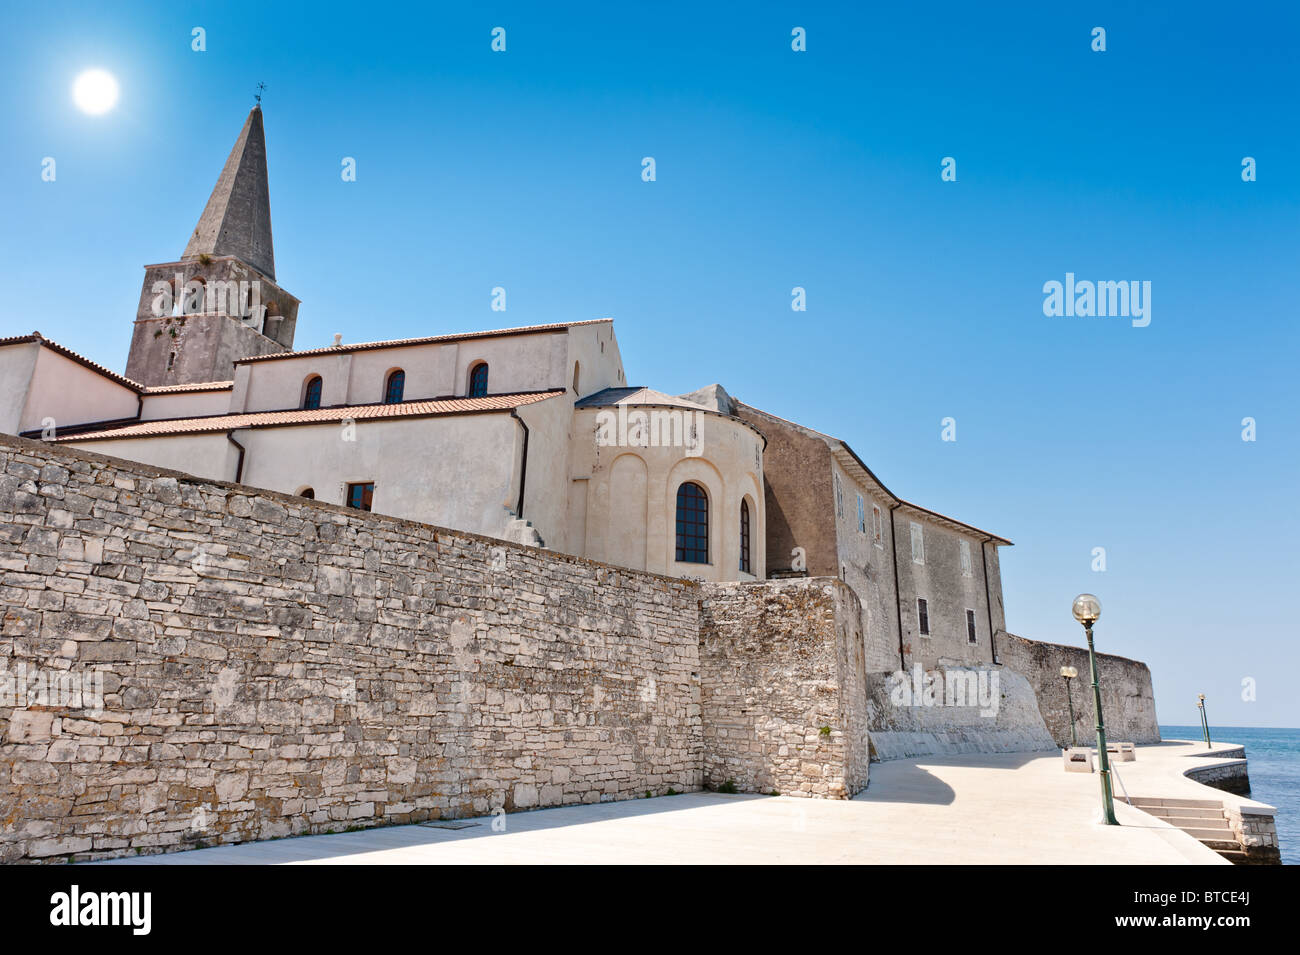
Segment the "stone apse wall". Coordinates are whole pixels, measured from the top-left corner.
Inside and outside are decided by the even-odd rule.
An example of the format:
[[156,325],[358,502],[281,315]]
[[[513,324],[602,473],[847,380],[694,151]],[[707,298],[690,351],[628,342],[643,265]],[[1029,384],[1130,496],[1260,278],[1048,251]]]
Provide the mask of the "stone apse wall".
[[[211,482],[69,448],[0,435],[0,861],[103,857],[368,826],[700,789],[706,772],[794,793],[844,796],[865,784],[867,740],[862,715],[840,697],[860,698],[861,638],[834,622],[849,593],[828,581],[710,587],[242,486]],[[750,659],[743,674],[758,703],[706,689],[737,671],[721,657],[754,637],[785,655],[769,665]],[[102,706],[37,689],[53,674],[60,688],[102,686]],[[735,732],[742,713],[769,736]],[[702,685],[718,726],[702,718]],[[757,623],[775,628],[771,637],[741,631]]]
[[[998,659],[1007,667],[1025,676],[1036,694],[1039,708],[1051,736],[1059,744],[1068,746],[1070,739],[1069,705],[1065,683],[1060,674],[1061,667],[1067,665],[1076,667],[1079,674],[1070,690],[1075,718],[1075,731],[1080,744],[1096,746],[1096,738],[1088,654],[1087,649],[1029,640],[1009,633],[1001,633],[998,638]],[[1097,656],[1104,718],[1108,740],[1146,744],[1160,742],[1150,671],[1142,662],[1100,652]]]

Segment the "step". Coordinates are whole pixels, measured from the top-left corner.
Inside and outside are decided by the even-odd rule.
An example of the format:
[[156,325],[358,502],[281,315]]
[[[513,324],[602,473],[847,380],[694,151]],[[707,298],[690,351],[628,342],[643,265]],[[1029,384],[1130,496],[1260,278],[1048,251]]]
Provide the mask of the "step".
[[1174,817],[1221,821],[1226,818],[1221,807],[1213,809],[1202,809],[1154,806],[1144,806],[1138,805],[1137,807],[1150,814],[1166,819]]
[[1131,801],[1134,806],[1147,810],[1151,807],[1160,807],[1186,809],[1215,809],[1222,812],[1222,802],[1218,800],[1177,798],[1141,797],[1133,797]]
[[1157,816],[1157,819],[1162,819],[1172,825],[1177,825],[1179,829],[1195,829],[1199,832],[1204,829],[1216,829],[1220,832],[1229,833],[1233,831],[1227,825],[1227,820],[1221,816],[1217,819],[1192,819],[1186,816]]
[[[1213,828],[1189,828],[1180,826],[1179,828],[1183,831],[1202,841],[1209,840],[1222,840],[1227,832],[1230,834],[1230,830]],[[1231,840],[1235,843],[1235,839]]]

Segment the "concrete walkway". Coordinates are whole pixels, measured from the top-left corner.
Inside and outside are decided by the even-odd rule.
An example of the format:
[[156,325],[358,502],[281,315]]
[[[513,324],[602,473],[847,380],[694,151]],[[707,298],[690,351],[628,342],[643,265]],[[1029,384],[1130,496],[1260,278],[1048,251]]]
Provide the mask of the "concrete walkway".
[[704,793],[532,811],[504,816],[505,832],[494,832],[491,818],[455,822],[465,828],[441,828],[448,823],[390,827],[333,835],[310,836],[120,860],[108,864],[279,864],[302,863],[391,864],[574,863],[822,863],[1229,864],[1192,837],[1126,805],[1117,805],[1119,828],[1096,825],[1100,782],[1095,774],[1064,773],[1059,753],[918,758],[871,765],[871,787],[850,802]]
[[[1167,740],[1159,744],[1137,747],[1138,757],[1134,762],[1121,762],[1113,765],[1129,794],[1134,797],[1214,799],[1250,810],[1273,813],[1274,807],[1249,798],[1206,786],[1184,775],[1189,769],[1239,765],[1248,761],[1224,757],[1241,748],[1240,744],[1214,743],[1208,750],[1202,741]],[[1121,787],[1116,785],[1117,798],[1122,795]]]

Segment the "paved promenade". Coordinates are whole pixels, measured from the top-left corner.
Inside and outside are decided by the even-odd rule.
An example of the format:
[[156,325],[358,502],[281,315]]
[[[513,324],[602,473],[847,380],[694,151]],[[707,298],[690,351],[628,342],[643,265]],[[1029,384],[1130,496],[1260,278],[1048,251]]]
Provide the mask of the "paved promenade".
[[[1120,827],[1098,826],[1099,784],[1096,774],[1064,773],[1059,753],[932,757],[872,764],[870,787],[851,802],[704,793],[515,813],[504,817],[505,832],[493,832],[492,818],[460,821],[475,823],[460,829],[413,825],[229,846],[123,860],[116,864],[279,864],[302,863],[389,864],[548,863],[826,863],[1229,864],[1192,837],[1121,803],[1116,806]],[[1120,767],[1126,783],[1140,765],[1144,795],[1166,777],[1181,790],[1183,783],[1175,761],[1179,747],[1139,747],[1138,761]]]

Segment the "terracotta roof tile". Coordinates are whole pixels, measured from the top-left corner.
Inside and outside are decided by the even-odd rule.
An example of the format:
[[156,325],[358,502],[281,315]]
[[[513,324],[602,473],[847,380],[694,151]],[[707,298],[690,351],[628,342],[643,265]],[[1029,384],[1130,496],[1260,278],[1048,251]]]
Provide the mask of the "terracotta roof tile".
[[391,404],[374,404],[332,407],[308,410],[290,410],[229,414],[139,422],[98,431],[83,432],[55,438],[56,442],[70,442],[223,432],[237,429],[340,422],[346,419],[369,420],[388,418],[408,418],[504,411],[546,400],[567,393],[562,389],[539,392],[493,395],[474,398],[462,397],[409,401]]

